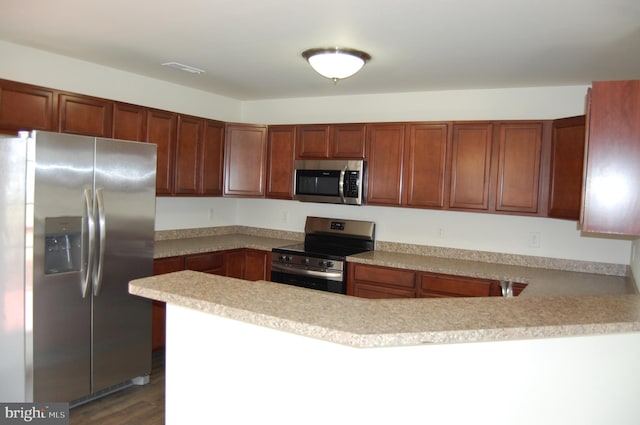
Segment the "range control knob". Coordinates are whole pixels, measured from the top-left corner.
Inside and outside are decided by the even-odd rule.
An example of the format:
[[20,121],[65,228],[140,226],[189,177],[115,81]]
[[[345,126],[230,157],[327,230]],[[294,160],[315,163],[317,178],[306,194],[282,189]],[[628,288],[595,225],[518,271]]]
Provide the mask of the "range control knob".
[[330,268],[334,266],[334,264],[332,261],[326,260],[320,260],[319,262],[319,266],[321,267]]
[[310,259],[307,257],[308,258],[304,258],[303,263],[303,264],[308,265],[310,263]]

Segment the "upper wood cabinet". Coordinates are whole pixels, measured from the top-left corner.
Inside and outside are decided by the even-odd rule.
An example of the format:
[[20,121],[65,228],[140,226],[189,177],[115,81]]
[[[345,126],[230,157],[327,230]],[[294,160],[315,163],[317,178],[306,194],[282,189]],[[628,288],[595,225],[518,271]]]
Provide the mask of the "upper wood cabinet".
[[127,104],[118,102],[114,102],[113,109],[113,137],[117,139],[135,141],[144,141],[146,136],[147,114],[147,109],[140,106]]
[[539,122],[529,123],[501,123],[498,127],[498,160],[496,201],[495,210],[500,211],[534,213],[538,212],[538,205],[541,170],[543,124]]
[[110,138],[113,134],[112,122],[113,106],[113,102],[108,100],[86,96],[63,93],[59,95],[58,103],[59,111],[58,117],[59,119],[59,132],[68,133]]
[[204,125],[204,133],[202,149],[202,154],[200,158],[200,173],[201,179],[200,194],[208,196],[221,196],[223,189],[224,147],[224,123],[219,121],[209,120],[205,120]]
[[365,156],[365,130],[366,128],[364,124],[336,124],[330,126],[330,158],[357,159],[363,159]]
[[200,118],[183,115],[179,115],[177,122],[176,150],[175,157],[174,194],[193,195],[199,193],[202,182],[201,178],[202,164],[201,160],[203,152],[204,120]]
[[147,112],[147,121],[145,142],[157,144],[156,194],[160,195],[172,195],[174,186],[174,177],[177,121],[177,114],[164,111],[150,109]]
[[543,172],[543,156],[548,154],[548,142],[545,146],[545,123],[541,121],[526,121],[522,122],[496,122],[454,123],[451,147],[451,167],[449,189],[449,208],[502,213],[517,213],[541,215],[546,214],[546,201],[540,197],[546,197],[548,190],[542,190],[542,184],[547,181]]
[[640,80],[624,81],[594,82],[588,94],[585,178],[582,218],[582,230],[586,232],[608,233],[640,236],[640,147]]
[[293,195],[293,167],[296,133],[296,126],[288,125],[280,126],[269,126],[268,130],[267,173],[267,180],[266,197],[271,198],[292,199]]
[[301,125],[297,127],[296,147],[295,149],[296,159],[325,159],[329,158],[330,146],[329,147],[330,132],[329,125]]
[[493,125],[489,123],[475,123],[463,124],[453,124],[452,137],[450,196],[449,207],[454,208],[466,209],[489,210],[489,191],[493,135]]
[[297,126],[296,149],[296,159],[331,159],[335,158],[346,159],[363,159],[365,155],[365,124],[334,124],[330,125],[322,124],[313,125],[303,125]]
[[52,90],[35,86],[18,83],[6,80],[0,80],[0,132],[14,134],[18,131],[43,130],[48,131],[55,131],[57,127],[57,94]]
[[225,171],[224,196],[265,197],[267,141],[267,127],[258,125],[227,124],[225,131]]
[[448,139],[448,124],[413,124],[409,125],[408,136],[405,142],[404,177],[403,204],[412,207],[439,208],[444,207],[445,179]]
[[579,116],[555,120],[552,127],[549,204],[548,213],[549,217],[578,220],[580,215],[585,141],[585,116]]
[[400,206],[402,202],[404,144],[406,124],[372,124],[367,127],[366,154],[368,173],[367,203],[371,204]]

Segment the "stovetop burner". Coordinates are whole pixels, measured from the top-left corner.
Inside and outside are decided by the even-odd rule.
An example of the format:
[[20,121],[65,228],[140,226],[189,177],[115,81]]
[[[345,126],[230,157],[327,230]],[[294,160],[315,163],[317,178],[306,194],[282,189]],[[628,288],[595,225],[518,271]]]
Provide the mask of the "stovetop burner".
[[348,256],[363,252],[369,251],[372,249],[340,246],[330,246],[310,245],[303,243],[297,243],[299,244],[288,245],[272,249],[273,252],[280,253],[289,253],[327,259],[342,260]]

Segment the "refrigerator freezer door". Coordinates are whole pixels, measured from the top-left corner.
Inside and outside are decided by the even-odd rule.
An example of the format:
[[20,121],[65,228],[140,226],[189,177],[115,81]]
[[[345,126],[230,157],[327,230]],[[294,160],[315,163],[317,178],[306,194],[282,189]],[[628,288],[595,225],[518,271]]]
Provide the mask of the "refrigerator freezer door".
[[25,376],[31,376],[32,364],[26,355],[25,322],[25,269],[21,265],[27,261],[25,248],[26,228],[25,218],[27,158],[27,140],[15,138],[1,138],[0,143],[0,180],[3,184],[3,188],[0,192],[0,240],[2,240],[2,253],[0,257],[0,345],[1,349],[0,374],[0,400],[4,402],[19,402],[30,401],[31,387],[27,387]]
[[33,249],[33,396],[35,401],[68,401],[87,395],[90,391],[91,297],[83,297],[83,278],[87,272],[87,207],[84,197],[85,190],[91,192],[93,184],[94,138],[39,132],[35,136],[35,167]]
[[93,288],[93,393],[136,377],[150,373],[151,367],[151,301],[128,294],[128,282],[133,279],[152,275],[155,205],[156,147],[152,144],[128,142],[97,138],[96,142],[95,195],[96,227],[98,231],[96,260],[99,264],[95,269]]

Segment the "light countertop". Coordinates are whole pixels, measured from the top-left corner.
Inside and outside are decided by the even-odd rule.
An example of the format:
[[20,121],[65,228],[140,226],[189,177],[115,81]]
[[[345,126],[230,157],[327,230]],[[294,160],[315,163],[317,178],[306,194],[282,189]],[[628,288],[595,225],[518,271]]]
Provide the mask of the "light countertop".
[[263,281],[252,282],[191,271],[183,271],[134,280],[130,284],[130,293],[137,295],[257,325],[332,342],[361,348],[415,345],[433,343],[469,342],[558,337],[640,331],[640,295],[571,296],[506,298],[497,297],[428,299],[398,299],[370,300]]
[[[441,343],[560,337],[640,331],[640,298],[631,279],[622,268],[577,262],[567,264],[565,270],[558,270],[556,263],[551,262],[552,268],[529,266],[529,258],[508,258],[507,263],[479,261],[465,253],[463,258],[443,258],[429,253],[396,252],[377,250],[348,257],[351,262],[465,276],[507,280],[529,284],[520,296],[513,298],[491,297],[467,298],[370,300],[263,281],[253,282],[190,271],[184,271],[135,280],[130,283],[130,292],[148,298],[275,329],[355,347],[375,347]],[[155,258],[241,248],[250,248],[267,250],[301,241],[298,235],[248,232],[244,229],[232,229],[229,233],[200,235],[156,240]],[[546,264],[544,259],[533,258],[533,264]]]
[[[376,250],[347,257],[348,262],[383,266],[471,277],[476,277],[527,283],[527,286],[519,297],[544,296],[568,296],[629,294],[635,292],[635,286],[628,275],[618,269],[605,268],[604,273],[617,273],[613,274],[573,271],[577,269],[598,270],[603,269],[602,265],[579,262],[570,263],[566,267],[572,270],[560,270],[544,267],[533,267],[525,265],[530,261],[540,264],[538,257],[519,257],[511,264],[487,261],[474,261],[456,258],[443,258],[430,252],[422,254]],[[216,234],[200,236],[189,233],[187,237],[159,240],[155,240],[154,257],[159,258],[241,248],[251,248],[269,251],[273,248],[294,244],[301,241],[292,238],[296,235],[276,233],[256,234],[243,233],[244,228],[234,233]]]

